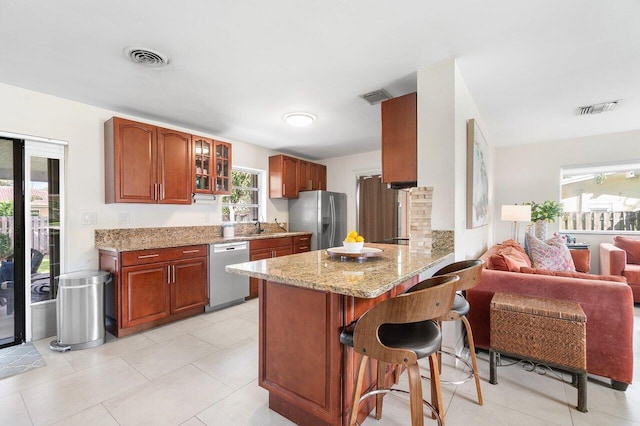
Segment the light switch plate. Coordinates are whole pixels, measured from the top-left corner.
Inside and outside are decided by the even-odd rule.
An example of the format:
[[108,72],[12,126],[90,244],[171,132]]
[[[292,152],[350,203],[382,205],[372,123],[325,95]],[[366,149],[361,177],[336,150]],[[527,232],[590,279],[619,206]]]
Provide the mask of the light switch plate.
[[82,224],[85,225],[96,225],[97,223],[97,213],[91,212],[87,212],[89,213],[82,213]]

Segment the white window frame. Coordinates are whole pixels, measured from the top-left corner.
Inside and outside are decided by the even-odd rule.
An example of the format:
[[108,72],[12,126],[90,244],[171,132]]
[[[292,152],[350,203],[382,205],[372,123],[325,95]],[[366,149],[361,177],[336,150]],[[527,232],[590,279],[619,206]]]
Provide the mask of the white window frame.
[[[258,195],[258,204],[242,204],[245,206],[258,207],[258,220],[262,222],[266,216],[266,206],[267,202],[266,189],[266,171],[264,170],[238,166],[232,166],[232,172],[236,171],[255,174],[258,176],[258,185],[257,189]],[[231,204],[222,202],[222,207],[230,207]],[[235,222],[229,221],[223,223],[243,223],[241,222]],[[231,189],[233,190],[233,184]]]
[[[561,200],[563,200],[563,183],[567,174],[574,175],[583,175],[587,176],[591,175],[595,176],[600,175],[605,176],[608,174],[626,172],[633,170],[640,170],[640,160],[630,160],[624,162],[604,163],[567,166],[561,167],[560,184],[560,188]],[[618,230],[614,229],[610,230],[606,229],[564,229],[564,220],[561,216],[559,227],[561,233],[571,233],[608,234],[627,234],[636,235],[640,234],[640,230]],[[602,213],[599,211],[594,211],[598,216]],[[613,210],[614,214],[619,210]],[[637,175],[635,179],[640,179]],[[596,223],[597,219],[593,221]]]

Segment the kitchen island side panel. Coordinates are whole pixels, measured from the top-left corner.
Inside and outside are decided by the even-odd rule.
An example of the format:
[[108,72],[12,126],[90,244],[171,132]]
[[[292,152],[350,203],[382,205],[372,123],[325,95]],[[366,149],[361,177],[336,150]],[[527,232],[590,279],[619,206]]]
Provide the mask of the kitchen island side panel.
[[[270,392],[270,408],[297,423],[308,425],[347,425],[350,408],[357,363],[360,355],[340,344],[339,338],[342,328],[358,318],[374,305],[398,294],[398,289],[407,290],[419,281],[416,276],[402,285],[373,299],[360,298],[298,287],[260,279],[259,384]],[[377,361],[369,359],[362,388],[365,392],[375,387],[377,374]],[[361,404],[357,420],[361,423],[375,406],[375,397]],[[384,383],[388,388],[395,380],[396,368],[388,365]]]
[[301,424],[338,425],[341,421],[341,360],[342,352],[339,336],[343,322],[342,295],[260,280],[259,289],[260,324],[259,329],[259,385],[270,391],[270,407],[286,417]]

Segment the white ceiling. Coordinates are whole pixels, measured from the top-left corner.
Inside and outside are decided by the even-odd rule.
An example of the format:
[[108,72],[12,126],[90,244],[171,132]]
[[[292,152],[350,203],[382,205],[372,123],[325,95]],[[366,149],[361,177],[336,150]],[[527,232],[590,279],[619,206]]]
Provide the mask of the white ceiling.
[[[0,5],[0,82],[213,134],[229,140],[247,142],[314,159],[319,159],[380,149],[380,106],[371,106],[358,96],[383,87],[395,97],[415,90],[415,71],[454,57],[484,120],[488,140],[500,146],[639,129],[640,125],[640,1],[636,0],[561,0],[396,0],[214,0],[95,0],[1,0]],[[170,58],[170,65],[162,69],[145,68],[124,57],[123,48],[134,44],[161,51]],[[591,116],[577,116],[577,106],[624,98],[615,111]],[[317,114],[317,122],[306,128],[292,128],[281,120],[285,113],[299,110]]]

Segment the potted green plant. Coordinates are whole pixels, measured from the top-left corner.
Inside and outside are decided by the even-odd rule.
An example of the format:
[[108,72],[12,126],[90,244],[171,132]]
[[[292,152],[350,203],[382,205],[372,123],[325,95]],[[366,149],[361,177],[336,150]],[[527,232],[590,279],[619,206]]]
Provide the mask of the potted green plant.
[[533,201],[524,204],[531,205],[531,220],[534,224],[534,235],[539,239],[546,240],[547,227],[547,223],[551,222],[555,222],[556,218],[560,216],[563,211],[561,203],[551,200],[547,200],[541,203],[537,203]]

